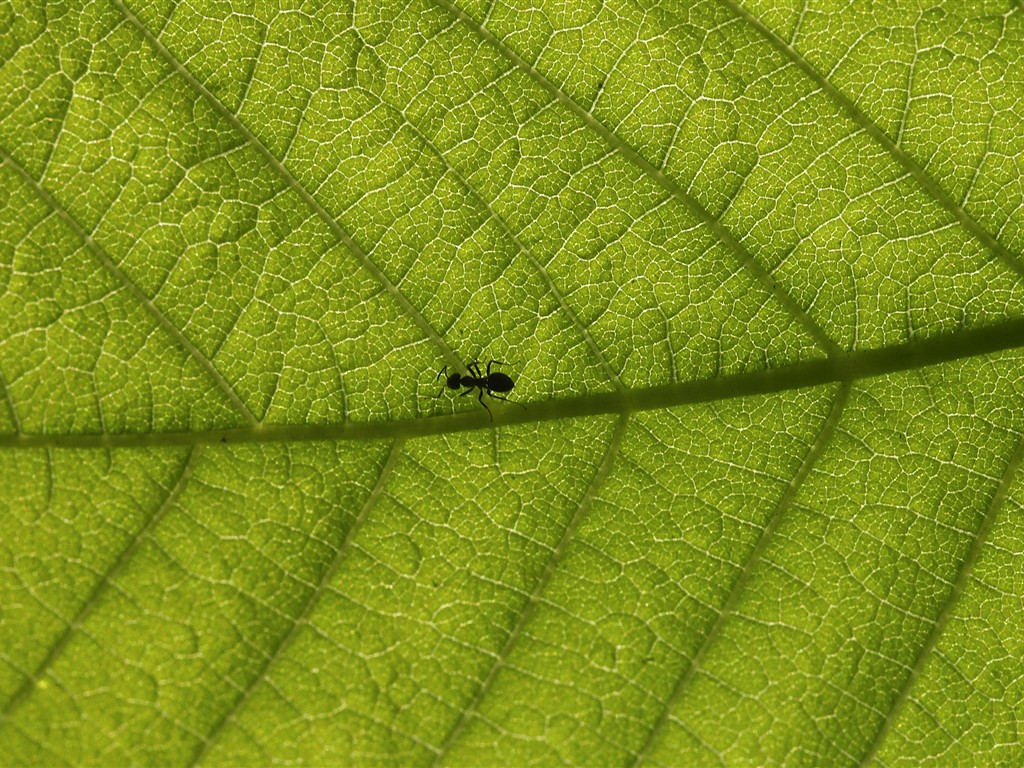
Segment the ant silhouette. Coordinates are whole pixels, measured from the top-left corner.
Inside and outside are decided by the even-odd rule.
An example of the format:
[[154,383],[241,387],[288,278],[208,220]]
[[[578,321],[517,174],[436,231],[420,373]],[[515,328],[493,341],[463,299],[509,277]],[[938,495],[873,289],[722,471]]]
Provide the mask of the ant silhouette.
[[[486,367],[486,372],[482,372],[479,363],[475,361],[467,366],[470,375],[461,374],[457,372],[448,375],[446,366],[435,376],[435,381],[440,380],[442,376],[446,376],[444,384],[436,397],[440,397],[445,388],[456,390],[462,388],[467,388],[460,396],[468,395],[474,391],[478,391],[478,400],[487,411],[493,422],[493,414],[483,399],[485,391],[490,397],[509,402],[515,402],[498,394],[510,392],[514,386],[514,382],[511,377],[504,373],[491,370],[492,365],[505,365],[503,361],[490,360]],[[520,403],[514,403],[524,408]]]

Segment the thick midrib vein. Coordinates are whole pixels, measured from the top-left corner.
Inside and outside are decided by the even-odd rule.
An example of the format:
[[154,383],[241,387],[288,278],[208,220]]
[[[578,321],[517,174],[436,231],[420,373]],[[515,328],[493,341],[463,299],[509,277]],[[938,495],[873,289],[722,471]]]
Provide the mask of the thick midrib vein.
[[206,372],[235,408],[249,424],[254,426],[259,422],[239,396],[234,387],[227,381],[208,356],[196,347],[119,266],[79,223],[70,212],[66,209],[8,153],[4,147],[0,147],[0,161],[12,169],[36,194],[75,234],[86,248],[108,272],[156,322],[158,326],[171,336],[192,359]]
[[598,135],[615,151],[684,205],[700,221],[710,229],[719,240],[736,257],[742,268],[748,271],[764,289],[769,292],[827,355],[831,357],[841,353],[840,349],[818,324],[749,252],[723,223],[709,212],[697,199],[688,193],[671,177],[656,167],[625,141],[597,119],[585,108],[576,102],[489,30],[466,12],[448,0],[434,0],[434,2],[456,17],[480,38],[526,74],[552,97],[568,109],[590,129]]
[[129,563],[142,544],[174,505],[187,485],[191,475],[194,461],[199,454],[199,449],[190,449],[186,454],[177,480],[159,507],[145,524],[129,542],[94,586],[91,592],[83,601],[74,617],[67,621],[64,631],[52,644],[32,675],[24,680],[22,684],[7,703],[0,717],[0,723],[8,720],[36,689],[39,682],[66,648],[74,632],[82,626],[115,580]]
[[199,744],[190,765],[196,766],[201,763],[222,734],[226,725],[234,719],[250,699],[260,682],[268,678],[270,671],[278,660],[282,658],[297,636],[328,588],[335,574],[350,550],[350,546],[371,511],[376,505],[397,461],[402,454],[405,441],[401,437],[394,442],[375,483],[364,503],[337,550],[302,609],[293,619],[290,627],[253,676],[244,690],[236,698],[232,704],[212,726],[206,739]]
[[703,641],[689,662],[664,704],[660,716],[649,731],[647,741],[635,755],[633,766],[638,765],[646,759],[662,734],[674,709],[715,643],[745,592],[746,587],[773,535],[807,477],[832,440],[850,397],[851,384],[847,382],[840,385],[830,412],[825,419],[817,437],[808,450],[798,470],[783,492],[743,565],[715,619],[705,635]]
[[886,348],[842,354],[833,358],[807,361],[782,368],[631,390],[624,393],[602,392],[526,404],[526,408],[496,408],[493,424],[482,410],[451,415],[402,421],[343,423],[328,425],[272,425],[254,429],[214,430],[199,432],[116,434],[32,435],[20,434],[0,435],[0,448],[77,447],[132,447],[231,442],[268,442],[314,440],[356,440],[424,436],[548,420],[639,411],[724,400],[881,376],[943,363],[1024,347],[1024,319],[1016,319],[990,326]]
[[480,706],[492,688],[500,670],[504,667],[530,619],[535,613],[539,599],[547,587],[566,549],[572,541],[579,526],[591,506],[596,493],[602,486],[619,454],[619,449],[629,421],[628,415],[622,414],[617,421],[601,462],[582,496],[572,516],[550,556],[532,591],[519,614],[515,623],[487,674],[482,680],[471,702],[463,710],[459,718],[442,741],[432,765],[439,766],[450,752],[461,733],[479,711]]
[[844,93],[837,88],[799,53],[773,32],[770,28],[733,0],[722,0],[732,11],[754,29],[771,45],[790,61],[821,90],[920,184],[924,191],[943,208],[953,215],[960,224],[991,253],[999,259],[1019,276],[1024,277],[1024,263],[1008,250],[943,189],[925,170],[898,145]]
[[462,363],[456,354],[420,312],[386,275],[343,227],[338,220],[327,211],[284,165],[240,119],[233,113],[170,52],[157,37],[148,30],[122,0],[111,0],[128,21],[144,38],[158,55],[204,99],[267,163],[279,176],[327,226],[336,239],[344,244],[347,249],[395,301],[412,321],[439,350],[450,363],[461,367]]
[[881,722],[875,737],[861,761],[861,766],[866,766],[873,761],[897,719],[933,652],[956,608],[993,527],[997,516],[1004,507],[1009,488],[1024,459],[1024,438],[1020,438],[1017,443],[981,523],[961,564],[947,598],[933,624],[931,629],[886,716]]

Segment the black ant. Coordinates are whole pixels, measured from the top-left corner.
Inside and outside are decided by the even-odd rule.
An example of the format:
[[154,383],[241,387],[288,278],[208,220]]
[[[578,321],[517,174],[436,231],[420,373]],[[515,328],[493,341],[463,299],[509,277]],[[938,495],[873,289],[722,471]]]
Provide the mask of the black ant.
[[493,415],[490,409],[482,399],[485,392],[491,397],[508,402],[514,402],[498,394],[510,392],[514,386],[514,382],[512,378],[504,373],[491,371],[491,365],[504,365],[504,362],[493,360],[487,363],[486,374],[481,371],[479,363],[475,361],[467,366],[470,374],[466,375],[456,372],[448,375],[446,366],[439,372],[434,381],[440,380],[442,376],[446,377],[445,383],[436,397],[440,397],[446,387],[451,390],[466,388],[460,395],[464,396],[478,389],[478,399],[486,410],[493,422]]

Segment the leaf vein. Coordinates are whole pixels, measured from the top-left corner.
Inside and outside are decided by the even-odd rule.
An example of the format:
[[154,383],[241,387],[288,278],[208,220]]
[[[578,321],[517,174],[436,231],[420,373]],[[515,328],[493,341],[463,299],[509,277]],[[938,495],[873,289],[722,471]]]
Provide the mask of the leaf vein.
[[746,559],[716,617],[704,637],[703,641],[688,663],[665,702],[660,715],[649,731],[647,740],[634,756],[633,767],[647,759],[672,716],[672,712],[723,630],[724,626],[735,611],[755,569],[762,561],[762,555],[787,510],[791,508],[796,495],[812,469],[831,442],[849,399],[852,384],[847,380],[839,386],[831,411],[823,422],[820,432],[810,447],[793,478],[785,488],[761,533]]
[[2,394],[3,399],[7,406],[13,427],[16,435],[22,433],[22,429],[15,405],[13,400],[5,377],[1,369],[0,372],[0,394]]
[[929,659],[937,652],[936,647],[957,606],[999,514],[1006,503],[1010,486],[1024,459],[1024,438],[1019,439],[979,526],[972,538],[970,546],[959,568],[946,600],[935,619],[930,631],[917,656],[904,679],[903,683],[888,712],[881,720],[875,737],[859,764],[865,766],[873,761],[908,700]]
[[112,0],[112,2],[159,56],[226,121],[268,164],[273,170],[326,225],[338,242],[342,243],[363,267],[388,293],[412,321],[441,352],[450,363],[457,365],[461,364],[455,352],[398,287],[371,258],[334,216],[327,211],[314,196],[246,125],[212,92],[190,72],[121,0]]
[[629,421],[629,414],[623,413],[618,418],[601,462],[552,552],[530,595],[526,599],[514,626],[472,699],[442,741],[432,765],[439,766],[451,751],[454,744],[472,719],[479,716],[480,706],[490,691],[501,669],[505,667],[526,625],[535,614],[538,605],[566,549],[574,538],[577,529],[590,508],[596,493],[608,476],[616,459]]
[[52,667],[67,647],[74,632],[80,629],[118,576],[127,566],[142,544],[175,504],[189,482],[195,458],[200,452],[191,447],[185,455],[178,478],[159,507],[142,528],[133,536],[108,569],[97,581],[75,615],[65,623],[65,628],[50,647],[36,668],[22,683],[0,713],[0,722],[8,721],[13,715],[38,688],[38,684]]
[[354,539],[371,511],[376,505],[397,461],[402,454],[405,443],[404,438],[398,438],[394,442],[375,483],[361,509],[353,521],[340,545],[298,614],[291,618],[291,625],[265,659],[263,663],[229,707],[213,725],[206,736],[198,745],[190,765],[195,766],[201,764],[228,724],[236,720],[238,714],[249,701],[261,681],[268,680],[270,672],[294,641],[324,594],[330,590],[330,582],[352,547]]
[[1020,277],[1024,277],[1024,262],[1004,246],[942,188],[898,143],[893,141],[877,124],[858,108],[852,99],[836,87],[808,61],[790,45],[780,38],[763,22],[733,0],[723,0],[727,6],[754,29],[771,45],[790,61],[841,109],[857,125],[892,157],[896,162],[920,184],[923,189],[965,229],[990,252]]
[[657,168],[624,140],[596,118],[583,106],[579,104],[473,17],[449,0],[433,0],[440,6],[458,18],[482,40],[517,67],[521,69],[557,102],[571,111],[589,129],[602,138],[609,146],[684,205],[690,212],[706,225],[737,259],[739,263],[788,313],[829,357],[839,354],[840,348],[823,329],[769,273],[718,218],[714,216],[694,197],[686,191],[670,176]]
[[75,234],[109,274],[117,280],[162,329],[171,336],[192,359],[209,375],[235,408],[251,426],[256,424],[256,419],[232,386],[214,364],[211,358],[207,356],[180,330],[170,320],[99,244],[64,207],[11,156],[4,147],[0,147],[0,162],[8,165],[57,215]]
[[616,391],[624,391],[624,386],[586,326],[581,321],[577,313],[571,308],[545,266],[539,261],[480,191],[475,188],[449,160],[447,156],[407,116],[404,110],[386,101],[376,94],[363,88],[356,89],[382,105],[394,111],[423,143],[428,147],[472,198],[485,210],[488,216],[512,242],[517,250],[530,264],[546,284],[549,291],[577,329],[613,385]]
[[391,439],[400,436],[409,438],[565,418],[649,410],[682,405],[722,401],[739,397],[779,392],[879,376],[1024,347],[1024,319],[1014,319],[982,327],[885,348],[846,353],[829,360],[809,360],[783,368],[758,370],[750,373],[689,381],[630,390],[625,393],[599,392],[568,398],[531,403],[529,410],[513,409],[500,413],[492,425],[485,414],[477,411],[397,422],[347,422],[335,424],[296,425],[284,424],[264,427],[182,432],[116,434],[0,434],[0,448],[77,447],[132,447],[206,444],[211,443]]

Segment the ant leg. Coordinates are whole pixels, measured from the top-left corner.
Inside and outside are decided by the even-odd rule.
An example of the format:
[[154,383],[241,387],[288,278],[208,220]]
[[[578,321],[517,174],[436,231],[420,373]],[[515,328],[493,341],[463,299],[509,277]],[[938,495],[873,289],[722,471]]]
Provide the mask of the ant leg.
[[516,401],[513,401],[507,398],[489,391],[488,393],[490,397],[497,399],[514,404],[519,406],[525,410],[526,406]]
[[464,392],[460,393],[460,396],[464,396],[470,394],[474,391],[474,387],[468,387]]
[[447,366],[445,365],[438,373],[436,377],[435,376],[435,381],[439,381],[442,376],[443,375],[447,376]]
[[503,365],[507,364],[503,361],[492,360],[488,362],[487,369],[487,375],[490,376],[491,372],[491,366],[495,364],[499,365]]
[[490,409],[486,404],[483,399],[484,389],[480,388],[479,396],[478,398],[480,403],[487,411],[489,415],[490,420],[493,421],[493,415]]
[[472,373],[475,378],[483,378],[480,370],[478,361],[474,361],[468,365],[467,364],[467,369]]

